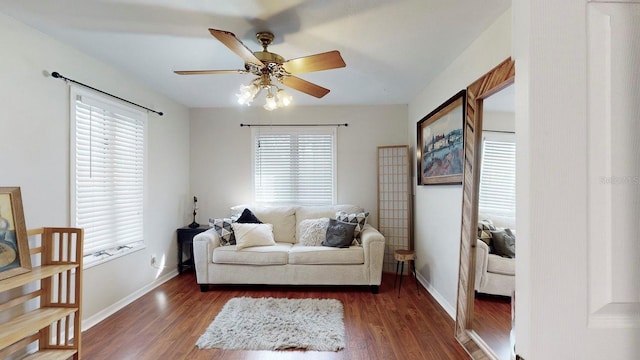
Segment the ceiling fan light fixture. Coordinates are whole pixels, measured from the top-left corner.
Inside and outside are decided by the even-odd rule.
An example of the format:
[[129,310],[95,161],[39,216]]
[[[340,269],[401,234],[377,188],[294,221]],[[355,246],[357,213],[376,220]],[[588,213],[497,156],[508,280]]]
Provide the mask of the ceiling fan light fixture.
[[265,99],[264,109],[269,111],[288,106],[292,103],[293,97],[283,89],[273,84],[271,77],[260,76],[262,77],[257,78],[249,84],[240,86],[239,91],[236,95],[238,99],[238,103],[242,105],[250,105],[263,88],[268,92]]
[[277,103],[276,98],[272,92],[270,90],[269,92],[266,96],[266,98],[264,108],[265,109],[269,111],[270,111],[274,110],[278,108],[278,104]]
[[330,90],[297,77],[297,74],[341,68],[347,66],[337,50],[287,60],[279,54],[268,51],[268,47],[275,37],[273,33],[265,31],[256,33],[257,38],[264,50],[253,52],[240,41],[232,32],[210,28],[209,33],[244,61],[244,69],[232,70],[203,70],[173,71],[179,75],[225,74],[232,73],[248,73],[259,77],[249,85],[242,85],[237,96],[239,105],[250,105],[261,90],[265,89],[270,94],[265,105],[266,110],[272,110],[290,105],[292,101],[292,97],[277,86],[272,83],[276,81],[283,85],[319,99],[328,94]]
[[278,99],[278,103],[285,107],[291,104],[292,100],[293,99],[291,95],[287,93],[284,89],[278,89],[277,94]]
[[239,91],[236,95],[238,98],[238,103],[242,105],[250,105],[253,100],[259,91],[261,89],[254,83],[247,85],[241,85]]

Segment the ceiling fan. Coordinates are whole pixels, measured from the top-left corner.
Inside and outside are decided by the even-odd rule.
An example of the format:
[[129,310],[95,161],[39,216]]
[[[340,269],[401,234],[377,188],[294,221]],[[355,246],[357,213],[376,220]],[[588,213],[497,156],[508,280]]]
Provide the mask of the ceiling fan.
[[248,73],[258,76],[250,84],[241,86],[237,101],[242,104],[249,104],[263,88],[267,93],[265,109],[269,110],[288,105],[291,101],[291,97],[275,84],[274,80],[289,87],[320,99],[327,94],[330,90],[293,75],[311,72],[345,67],[346,65],[338,50],[287,60],[280,55],[266,50],[274,38],[274,34],[270,32],[259,32],[255,35],[264,50],[253,52],[244,45],[233,33],[223,30],[209,29],[210,34],[245,61],[244,69],[232,70],[205,70],[173,71],[177,74],[184,75],[218,74],[239,73]]

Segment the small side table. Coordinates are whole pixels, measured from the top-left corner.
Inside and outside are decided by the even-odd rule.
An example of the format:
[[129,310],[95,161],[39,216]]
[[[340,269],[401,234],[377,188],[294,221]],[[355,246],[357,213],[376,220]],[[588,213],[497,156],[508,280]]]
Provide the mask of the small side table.
[[[191,228],[187,226],[177,229],[177,245],[178,261],[177,265],[179,275],[185,268],[194,268],[193,251],[193,237],[198,234],[209,229],[208,225],[202,225],[197,228]],[[189,252],[190,258],[183,261],[183,246],[189,245]]]
[[416,255],[414,250],[399,250],[394,250],[394,258],[397,262],[396,267],[396,271],[394,281],[394,289],[398,275],[398,269],[401,265],[400,274],[400,281],[398,289],[398,297],[400,297],[400,293],[403,275],[404,265],[405,261],[409,263],[409,271],[411,271],[411,265],[413,265],[414,279],[416,283],[416,288],[419,295],[419,288],[415,271],[415,261]]

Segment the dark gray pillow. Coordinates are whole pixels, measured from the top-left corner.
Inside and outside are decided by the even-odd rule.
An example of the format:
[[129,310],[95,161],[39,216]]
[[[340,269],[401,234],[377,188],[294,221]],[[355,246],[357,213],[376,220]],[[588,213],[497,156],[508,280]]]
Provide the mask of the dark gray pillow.
[[247,223],[262,224],[262,223],[255,215],[252,211],[247,208],[245,208],[241,215],[236,221],[238,223]]
[[369,215],[369,212],[352,213],[350,214],[346,212],[342,211],[338,211],[336,214],[336,219],[339,221],[357,224],[354,233],[354,237],[359,240],[360,234],[366,223]]
[[504,229],[491,231],[491,243],[493,247],[496,254],[502,256],[502,257],[515,258],[515,234],[512,233],[510,229]]
[[354,232],[357,225],[356,224],[339,221],[335,219],[329,219],[329,223],[326,234],[326,238],[322,243],[323,246],[346,248],[350,246],[353,241],[354,237]]

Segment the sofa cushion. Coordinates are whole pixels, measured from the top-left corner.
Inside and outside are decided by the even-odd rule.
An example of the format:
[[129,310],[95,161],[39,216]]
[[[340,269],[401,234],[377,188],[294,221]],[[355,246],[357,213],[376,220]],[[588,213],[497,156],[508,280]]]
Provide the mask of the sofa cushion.
[[364,227],[367,221],[370,212],[365,212],[349,213],[342,211],[338,211],[335,215],[337,220],[350,223],[356,224],[354,232],[354,238],[359,240],[360,233]]
[[273,234],[273,224],[260,224],[250,223],[246,224],[240,223],[233,223],[232,226],[234,230],[234,234],[236,239],[236,249],[241,250],[245,248],[257,246],[266,246],[275,245],[275,242]]
[[291,249],[289,253],[289,263],[299,265],[307,264],[310,265],[347,264],[364,264],[364,251],[362,247],[337,248],[322,246],[306,246],[299,244],[295,244]]
[[300,221],[299,225],[300,232],[300,236],[297,243],[304,246],[320,246],[326,237],[327,228],[329,224],[329,218],[321,218],[319,219],[308,219]]
[[322,241],[322,245],[332,247],[346,248],[350,246],[354,239],[354,231],[356,227],[355,224],[339,221],[335,219],[329,219],[329,223],[327,228],[326,237],[324,241]]
[[231,208],[232,213],[237,213],[241,212],[246,208],[250,209],[258,219],[264,223],[268,223],[273,225],[273,232],[276,242],[296,243],[296,207],[282,206],[269,207],[263,206],[237,206]]
[[[343,211],[349,213],[355,213],[364,211],[362,208],[354,205],[344,204],[345,205],[309,206],[302,206],[298,208],[296,212],[296,216],[297,224],[299,225],[301,221],[308,219],[329,218],[335,218],[335,214],[339,211]],[[296,238],[300,239],[300,230],[298,225],[296,231]]]
[[236,246],[228,246],[215,248],[212,259],[214,263],[225,264],[260,265],[283,265],[287,264],[289,254],[292,244],[286,243],[276,243],[276,245],[270,246],[261,246],[246,248],[240,251],[236,250]]
[[232,225],[235,221],[230,218],[209,218],[209,226],[213,228],[219,234],[220,240],[222,246],[232,245],[236,244],[233,230]]
[[342,205],[311,206],[302,206],[297,209],[296,217],[298,222],[302,220],[309,219],[326,217],[329,218],[334,218],[336,212],[343,211],[349,213],[355,213],[364,211],[362,208],[354,205],[344,204]]
[[516,223],[515,216],[507,216],[500,214],[488,211],[484,211],[478,214],[478,219],[491,219],[492,225],[496,228],[508,228],[512,229],[516,228]]
[[487,268],[487,272],[508,275],[515,275],[515,259],[508,258],[504,257],[494,254],[489,254],[488,259]]

